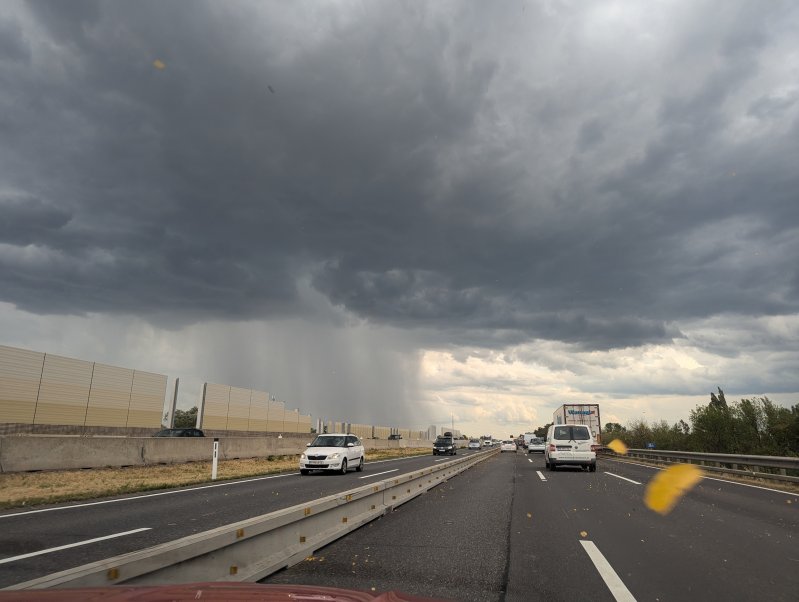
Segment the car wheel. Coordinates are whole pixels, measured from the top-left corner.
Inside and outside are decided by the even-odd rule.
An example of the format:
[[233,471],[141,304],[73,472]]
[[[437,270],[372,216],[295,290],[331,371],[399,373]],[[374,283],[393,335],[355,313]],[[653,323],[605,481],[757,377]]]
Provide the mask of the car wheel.
[[356,471],[359,472],[363,472],[364,468],[364,460],[363,455],[360,459],[359,463],[356,468]]
[[307,469],[300,469],[300,474],[303,475],[307,475],[309,474],[309,470]]
[[596,472],[596,464],[591,464],[589,467],[589,471],[592,472]]
[[556,471],[556,465],[554,462],[550,462],[549,469],[552,471]]
[[347,460],[343,458],[340,471],[341,474],[346,474],[347,472]]

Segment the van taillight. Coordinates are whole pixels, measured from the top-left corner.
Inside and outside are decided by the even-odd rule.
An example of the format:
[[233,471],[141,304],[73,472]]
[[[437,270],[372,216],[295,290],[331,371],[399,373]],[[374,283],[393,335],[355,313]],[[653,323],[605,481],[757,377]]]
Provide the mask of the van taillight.
[[594,452],[600,451],[602,446],[600,445],[591,445],[591,451]]
[[552,452],[556,451],[556,446],[553,444],[549,444],[549,451]]

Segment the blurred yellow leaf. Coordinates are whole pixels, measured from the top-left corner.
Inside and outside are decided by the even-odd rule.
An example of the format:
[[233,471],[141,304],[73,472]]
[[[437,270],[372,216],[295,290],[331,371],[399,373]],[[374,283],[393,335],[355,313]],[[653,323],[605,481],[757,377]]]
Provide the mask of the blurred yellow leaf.
[[622,455],[626,455],[628,450],[627,446],[624,442],[619,439],[615,439],[609,443],[607,447],[608,447],[616,453]]
[[581,537],[583,538],[587,537],[588,533],[585,531],[581,531],[580,534]]
[[527,518],[532,518],[532,514],[531,513],[527,513]]
[[165,69],[166,66],[164,62],[163,62],[159,59],[155,59],[153,62],[153,66],[157,69],[161,70]]
[[647,507],[656,512],[665,515],[671,511],[683,495],[696,485],[702,478],[703,472],[693,464],[678,464],[670,467],[658,473],[648,484],[645,493],[644,500]]

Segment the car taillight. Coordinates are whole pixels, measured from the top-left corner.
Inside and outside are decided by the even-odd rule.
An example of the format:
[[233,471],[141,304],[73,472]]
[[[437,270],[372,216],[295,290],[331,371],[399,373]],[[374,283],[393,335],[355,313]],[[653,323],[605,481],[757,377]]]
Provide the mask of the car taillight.
[[601,447],[601,445],[591,445],[591,451],[594,452],[600,451]]
[[549,447],[549,451],[551,452],[556,451],[556,446],[554,444],[550,444]]

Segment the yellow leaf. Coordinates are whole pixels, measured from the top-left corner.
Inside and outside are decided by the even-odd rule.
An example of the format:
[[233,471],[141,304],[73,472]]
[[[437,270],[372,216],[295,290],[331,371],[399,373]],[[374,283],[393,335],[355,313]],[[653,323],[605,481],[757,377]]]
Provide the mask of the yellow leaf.
[[645,503],[648,508],[663,515],[668,514],[674,507],[683,495],[696,485],[702,478],[703,472],[693,464],[676,464],[660,472],[651,480],[647,486],[644,498]]
[[587,537],[588,533],[585,531],[581,531],[580,534],[581,537],[583,538]]
[[626,455],[628,450],[627,446],[624,442],[619,439],[615,439],[609,443],[607,447],[608,447],[612,450],[618,454],[622,455]]
[[164,62],[163,62],[159,59],[155,59],[153,62],[153,66],[157,69],[161,70],[165,69],[166,66]]
[[531,513],[527,513],[527,518],[532,518],[532,514]]

